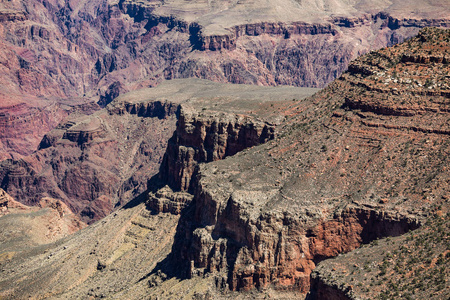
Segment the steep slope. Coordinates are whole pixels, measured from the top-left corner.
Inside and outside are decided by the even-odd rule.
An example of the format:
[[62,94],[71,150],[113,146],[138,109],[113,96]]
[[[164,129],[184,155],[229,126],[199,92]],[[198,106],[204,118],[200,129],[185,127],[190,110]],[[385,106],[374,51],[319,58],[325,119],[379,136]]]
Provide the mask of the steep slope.
[[[297,108],[303,112],[287,120],[280,138],[239,153],[231,158],[199,166],[193,204],[188,215],[180,221],[180,238],[174,246],[172,260],[179,258],[178,264],[185,262],[190,277],[211,273],[234,290],[244,290],[272,285],[307,292],[310,287],[310,274],[316,263],[340,253],[350,251],[374,239],[389,236],[396,236],[416,228],[430,216],[433,205],[448,206],[448,136],[449,132],[448,99],[448,75],[449,32],[430,29],[421,32],[419,36],[404,44],[369,54],[355,61],[344,75]],[[389,79],[394,72],[398,77],[393,80]],[[418,82],[415,88],[410,83],[414,80]]]
[[[0,158],[7,158],[30,154],[35,149],[44,133],[58,124],[65,107],[58,104],[90,103],[97,102],[103,106],[122,93],[144,87],[153,86],[165,79],[197,77],[215,81],[264,85],[285,84],[299,86],[322,87],[336,78],[345,70],[350,60],[367,51],[398,43],[418,32],[419,28],[430,26],[449,27],[449,8],[445,0],[376,2],[370,1],[261,1],[165,1],[99,0],[88,1],[42,0],[22,0],[0,2],[0,98],[3,103],[14,102],[2,108],[2,115],[16,114],[16,105],[26,105],[21,119],[31,118],[41,125],[38,130],[17,121],[9,123],[7,136],[1,137]],[[56,120],[52,109],[35,109],[41,107],[50,107],[55,100],[58,112]],[[39,104],[29,105],[31,100],[37,100]]]

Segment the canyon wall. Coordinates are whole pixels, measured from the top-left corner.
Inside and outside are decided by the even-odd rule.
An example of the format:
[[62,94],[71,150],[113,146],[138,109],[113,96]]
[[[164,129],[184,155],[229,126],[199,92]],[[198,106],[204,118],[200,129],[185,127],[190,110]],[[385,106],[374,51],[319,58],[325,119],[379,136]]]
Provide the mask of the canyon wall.
[[176,190],[182,190],[186,191],[190,190],[191,179],[199,163],[205,163],[222,159],[235,154],[249,147],[255,146],[267,142],[275,137],[274,126],[247,116],[226,113],[208,114],[205,115],[188,109],[182,109],[180,113],[177,125],[177,129],[172,137],[169,141],[160,170],[160,178]]
[[[181,216],[172,252],[167,261],[184,267],[177,276],[192,278],[213,276],[217,287],[224,290],[244,291],[269,288],[293,290],[306,294],[311,288],[311,274],[317,263],[350,251],[377,239],[402,235],[421,226],[434,203],[445,203],[447,188],[438,184],[447,177],[444,171],[447,159],[444,153],[448,145],[447,103],[449,86],[444,78],[448,68],[446,55],[448,31],[423,30],[419,36],[399,46],[374,52],[359,59],[334,83],[305,102],[296,103],[303,111],[286,120],[283,126],[275,127],[276,136],[265,143],[239,152],[225,159],[211,153],[212,162],[198,165],[196,172],[183,172],[190,167],[185,161],[194,161],[195,147],[189,155],[172,155],[172,165],[180,165],[182,172],[169,172],[171,164],[162,165],[162,173],[167,172],[173,175],[162,178],[179,190],[190,190],[193,194],[192,200],[183,203],[175,212]],[[170,149],[184,149],[186,144],[204,146],[209,128],[197,125],[198,119],[189,118],[190,123],[179,121],[176,138],[169,145],[166,155],[170,156]],[[347,299],[347,291],[319,282],[314,282],[314,290],[320,290],[314,297],[324,299],[333,294],[338,299]],[[434,53],[428,60],[438,63],[421,64],[422,59],[404,59],[405,55],[422,58],[426,53]],[[411,48],[417,49],[417,43],[423,46],[414,54],[408,54]],[[423,68],[418,74],[417,67],[411,60]],[[149,201],[155,204],[155,198],[151,196]]]
[[7,159],[0,164],[1,186],[20,202],[35,206],[41,197],[54,197],[63,201],[86,222],[90,223],[109,214],[114,208],[124,204],[136,196],[147,188],[147,180],[157,173],[167,141],[175,128],[176,116],[178,104],[160,101],[132,103],[113,103],[109,108],[89,116],[71,117],[44,136],[39,145],[39,150],[21,160]]
[[[193,222],[201,225],[193,231],[190,248],[180,253],[184,259],[191,261],[190,276],[201,276],[207,273],[219,273],[218,283],[225,284],[232,290],[240,290],[263,289],[271,286],[291,289],[306,293],[310,290],[310,273],[319,261],[356,249],[362,244],[381,237],[400,235],[418,227],[415,219],[401,218],[371,210],[351,208],[337,214],[330,220],[317,220],[317,225],[310,227],[286,212],[282,215],[266,213],[253,220],[247,216],[243,202],[230,199],[219,215],[213,216],[214,212],[205,209],[219,206],[209,194],[196,199],[197,211]],[[209,222],[212,217],[218,219],[214,225]]]
[[[184,169],[186,161],[196,165],[194,173],[165,173],[169,177],[153,176],[148,183],[148,189],[126,205],[80,232],[56,243],[33,249],[17,258],[7,254],[0,257],[6,261],[1,270],[0,296],[26,298],[37,295],[68,298],[113,297],[128,299],[154,298],[241,299],[252,298],[363,299],[414,295],[436,299],[448,298],[447,280],[448,256],[449,167],[448,65],[447,61],[449,30],[424,29],[414,38],[400,45],[369,53],[355,61],[341,77],[309,98],[301,97],[302,89],[282,87],[270,88],[240,85],[225,85],[194,79],[165,82],[155,88],[129,93],[116,99],[103,112],[62,125],[58,139],[49,138],[41,150],[78,149],[77,159],[93,163],[94,154],[104,161],[119,161],[118,168],[125,168],[136,156],[132,155],[142,145],[125,142],[130,138],[154,136],[154,131],[137,134],[141,125],[151,119],[156,123],[164,119],[138,117],[139,111],[148,114],[147,107],[171,107],[170,103],[179,104],[171,111],[181,116],[176,129],[171,127],[166,140],[177,130],[172,145],[164,145],[168,153],[190,147],[204,162],[173,155]],[[247,148],[228,156],[218,140],[230,142],[227,127],[230,123],[251,138]],[[99,128],[104,132],[83,145],[61,138],[66,130],[89,131]],[[114,143],[124,142],[113,154],[93,146],[109,142],[115,133]],[[260,145],[254,144],[270,123],[275,135]],[[27,170],[27,159],[14,163],[32,175],[40,169]],[[445,57],[424,65],[417,57]],[[174,187],[181,182],[189,182],[189,190]],[[108,183],[115,179],[91,176]],[[149,154],[151,149],[144,147],[142,152]],[[63,164],[48,164],[62,169]],[[112,160],[117,152],[120,159]],[[177,165],[177,161],[165,165]]]

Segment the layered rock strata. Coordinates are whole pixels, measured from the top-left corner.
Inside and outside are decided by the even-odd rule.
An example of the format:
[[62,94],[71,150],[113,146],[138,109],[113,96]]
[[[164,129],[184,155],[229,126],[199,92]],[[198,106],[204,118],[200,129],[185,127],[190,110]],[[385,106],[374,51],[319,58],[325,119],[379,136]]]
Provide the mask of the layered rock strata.
[[[39,199],[46,196],[61,199],[86,222],[92,222],[109,214],[114,208],[124,204],[146,189],[147,180],[157,172],[167,141],[175,128],[177,104],[165,105],[160,101],[152,102],[145,99],[138,103],[116,103],[109,108],[88,116],[72,117],[44,136],[40,143],[38,151],[20,160],[6,160],[1,163],[1,186],[21,202],[30,205],[36,205]],[[134,111],[132,107],[138,107],[138,112]]]
[[149,208],[156,213],[170,213],[175,215],[179,215],[183,209],[189,205],[193,199],[192,195],[186,192],[175,192],[167,185],[153,193],[149,192],[148,196],[148,200],[146,202]]
[[[399,297],[405,293],[405,282],[412,284],[411,290],[419,296],[446,297],[445,280],[448,263],[445,243],[446,221],[449,206],[448,154],[447,61],[425,64],[403,60],[404,55],[444,57],[448,51],[449,32],[428,28],[406,43],[366,55],[353,63],[348,72],[323,90],[306,99],[290,94],[292,88],[272,89],[208,83],[196,87],[191,79],[183,84],[152,89],[154,98],[187,100],[180,109],[198,107],[197,114],[216,116],[218,112],[243,114],[275,125],[276,137],[263,144],[247,148],[224,159],[200,164],[190,180],[193,193],[192,199],[184,192],[175,192],[155,177],[150,181],[149,190],[121,209],[66,240],[45,247],[52,255],[35,249],[1,267],[0,296],[25,298],[38,295],[64,298],[103,297],[135,299],[146,297],[175,298],[254,299],[275,298],[299,299],[311,288],[309,298],[326,297]],[[350,278],[363,281],[359,287],[348,285]],[[139,102],[135,93],[131,93],[128,102]],[[369,279],[379,275],[382,280],[373,281],[372,290]],[[313,294],[318,279],[322,291]],[[310,277],[318,263],[317,273]],[[237,90],[240,96],[230,97]]]
[[48,101],[40,104],[29,101],[9,101],[4,98],[0,108],[0,160],[11,158],[19,158],[31,154],[45,134],[52,129],[67,116],[68,111],[63,109],[54,101]]
[[[310,288],[310,274],[317,262],[354,249],[377,238],[400,235],[418,227],[429,215],[431,207],[438,204],[448,206],[447,166],[448,128],[448,86],[446,82],[448,46],[448,31],[428,29],[406,43],[369,54],[356,61],[341,78],[313,97],[310,102],[298,104],[303,112],[287,120],[279,137],[261,146],[249,149],[224,160],[200,165],[194,184],[194,199],[188,213],[180,221],[180,240],[176,239],[172,257],[191,262],[185,265],[190,276],[213,274],[219,287],[227,287],[233,290],[245,290],[273,286],[307,292]],[[411,63],[409,49],[418,49],[414,56],[442,57],[429,64]]]
[[[167,142],[174,133],[185,141],[184,146],[199,147],[192,151],[202,152],[203,158],[199,154],[183,162],[179,161],[178,165],[191,164],[191,168],[185,168],[187,184],[197,163],[211,161],[212,157],[206,157],[206,151],[216,151],[221,158],[231,155],[242,149],[255,145],[273,137],[270,126],[258,118],[262,117],[274,124],[281,121],[276,113],[266,110],[270,105],[277,107],[293,103],[277,100],[284,96],[290,99],[306,97],[314,93],[316,89],[284,87],[273,89],[241,85],[232,86],[200,80],[178,80],[162,83],[160,87],[132,92],[118,98],[104,109],[89,116],[78,116],[74,115],[44,136],[39,146],[39,150],[29,156],[19,160],[5,160],[0,165],[0,185],[17,200],[28,205],[34,205],[43,197],[51,197],[63,200],[76,213],[82,217],[84,221],[90,223],[101,218],[146,190],[148,180],[158,172],[165,152],[171,155],[178,150],[173,147],[172,142],[167,147]],[[197,126],[200,131],[208,128],[209,133],[190,144],[189,136],[194,138],[198,131],[187,133],[189,126]],[[214,132],[214,120],[222,120],[227,126],[225,133]],[[165,159],[163,165],[176,163],[172,157]],[[163,172],[164,176],[175,178],[179,175]],[[230,111],[236,111],[240,116],[233,115]],[[186,115],[192,116],[192,119],[186,119]],[[179,125],[176,131],[177,116]],[[193,124],[188,123],[197,118]],[[216,92],[222,95],[219,99]],[[173,186],[175,190],[181,189]]]
[[199,163],[204,163],[219,160],[235,154],[249,147],[255,146],[266,142],[274,138],[275,134],[275,130],[274,125],[259,121],[244,115],[236,115],[227,113],[207,114],[198,113],[183,109],[180,113],[179,119],[177,125],[177,129],[172,137],[168,142],[168,146],[161,167],[160,178],[177,190],[189,191],[191,179]]
[[[336,78],[346,69],[350,60],[368,51],[401,42],[417,33],[420,28],[431,26],[449,27],[449,8],[438,1],[422,1],[414,4],[395,1],[388,6],[380,2],[367,5],[363,0],[352,3],[329,1],[320,6],[314,1],[295,2],[283,0],[283,5],[262,1],[192,3],[184,1],[109,1],[105,0],[83,1],[47,1],[22,0],[1,2],[0,7],[0,75],[0,99],[23,99],[27,105],[31,98],[43,103],[52,100],[59,104],[90,103],[98,102],[103,107],[119,95],[135,89],[157,85],[164,79],[196,77],[215,81],[264,85],[286,85],[322,87]],[[2,142],[0,158],[28,154],[35,150],[44,132],[32,126],[21,136],[12,135]],[[62,118],[51,120],[38,128],[53,129]],[[45,114],[41,120],[51,119],[52,114]],[[24,132],[20,124],[13,132]],[[29,105],[31,112],[35,106]]]

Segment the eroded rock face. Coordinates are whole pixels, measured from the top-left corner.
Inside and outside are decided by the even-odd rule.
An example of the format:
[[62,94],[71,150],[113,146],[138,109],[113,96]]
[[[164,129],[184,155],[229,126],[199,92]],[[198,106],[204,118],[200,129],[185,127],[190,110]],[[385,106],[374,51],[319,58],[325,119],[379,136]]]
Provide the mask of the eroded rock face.
[[30,208],[16,201],[8,194],[2,189],[0,189],[0,215],[5,215],[9,213],[12,211],[16,212],[17,211],[24,211]]
[[187,207],[191,202],[194,196],[186,192],[175,192],[167,185],[162,188],[158,189],[155,193],[150,192],[148,196],[147,204],[150,209],[157,213],[170,213],[175,215],[179,215],[183,209]]
[[177,129],[169,141],[163,162],[161,166],[161,178],[175,189],[186,191],[190,189],[190,185],[191,179],[199,163],[209,162],[219,160],[235,154],[249,147],[255,146],[266,142],[274,138],[275,134],[274,125],[269,124],[252,118],[247,116],[224,113],[213,114],[209,113],[205,115],[192,111],[182,109],[180,115],[177,125]]
[[[431,299],[439,299],[446,298],[450,292],[446,287],[446,282],[449,274],[444,270],[448,269],[450,262],[445,256],[449,251],[445,245],[447,233],[444,229],[449,228],[450,220],[445,212],[448,207],[444,206],[434,206],[433,211],[434,215],[429,218],[427,224],[418,229],[401,236],[375,241],[355,251],[341,255],[335,259],[322,261],[312,274],[312,282],[311,299],[370,299],[386,297],[395,297],[399,296],[407,298],[420,298],[427,297]],[[402,276],[406,268],[411,276]],[[374,282],[369,288],[364,282]],[[434,283],[424,288],[424,282]]]
[[356,249],[362,244],[381,237],[400,235],[419,226],[417,219],[379,211],[351,206],[340,212],[335,212],[334,216],[322,217],[315,215],[300,216],[289,210],[279,213],[266,212],[252,215],[248,210],[250,205],[267,197],[257,193],[233,192],[225,203],[217,202],[217,192],[206,189],[195,195],[196,212],[194,218],[188,221],[199,225],[192,233],[190,246],[178,252],[182,258],[191,262],[188,276],[196,276],[208,273],[218,274],[218,282],[233,290],[250,290],[254,288],[266,288],[270,285],[281,288],[289,288],[305,293],[310,290],[310,275],[317,262]]
[[[447,61],[449,31],[426,29],[409,42],[369,54],[356,61],[341,78],[305,102],[299,103],[303,113],[287,118],[278,138],[223,160],[200,165],[197,175],[191,180],[195,197],[180,221],[180,240],[176,240],[171,259],[178,258],[179,262],[190,261],[186,265],[188,276],[194,277],[208,273],[215,274],[218,287],[227,287],[233,290],[246,290],[271,286],[296,290],[306,293],[310,288],[310,275],[317,262],[357,248],[362,244],[381,237],[400,235],[417,228],[427,217],[431,208],[439,204],[448,206],[448,188],[446,184],[448,157],[444,154],[448,146],[448,111],[446,107],[449,86],[444,78],[449,69]],[[410,49],[417,49],[414,57],[429,57],[429,65],[412,63],[423,59],[403,59],[410,56]]]
[[[47,196],[63,200],[76,213],[86,222],[92,222],[109,214],[114,208],[127,202],[146,189],[147,180],[156,174],[164,152],[166,142],[175,128],[177,104],[145,103],[134,104],[117,103],[108,110],[104,110],[89,116],[71,118],[46,135],[41,141],[39,151],[21,160],[6,160],[2,162],[0,170],[2,186],[19,201],[31,205],[36,205],[40,198]],[[129,110],[121,109],[126,106]],[[138,106],[137,112],[133,107]]]

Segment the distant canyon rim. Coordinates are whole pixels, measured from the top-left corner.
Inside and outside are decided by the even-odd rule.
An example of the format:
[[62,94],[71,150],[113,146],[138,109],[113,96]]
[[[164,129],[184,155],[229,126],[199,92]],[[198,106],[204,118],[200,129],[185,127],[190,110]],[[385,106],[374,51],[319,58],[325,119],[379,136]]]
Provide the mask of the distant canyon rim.
[[195,77],[221,82],[267,85],[290,85],[306,87],[323,87],[341,74],[351,60],[368,51],[401,42],[417,33],[419,29],[428,26],[449,27],[449,9],[445,0],[421,1],[357,1],[351,4],[344,1],[212,1],[160,1],[100,0],[88,1],[38,0],[3,1],[0,5],[0,69],[0,96],[2,100],[0,106],[0,159],[23,157],[35,151],[45,133],[54,128],[69,114],[90,113],[105,105],[124,92],[156,85],[164,79]]

